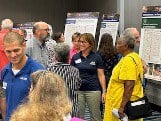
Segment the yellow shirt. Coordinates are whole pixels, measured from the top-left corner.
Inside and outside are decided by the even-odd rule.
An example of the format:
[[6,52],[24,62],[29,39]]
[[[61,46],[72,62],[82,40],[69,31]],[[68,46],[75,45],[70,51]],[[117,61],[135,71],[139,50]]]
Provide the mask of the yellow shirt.
[[[104,121],[119,121],[119,119],[112,114],[112,109],[114,108],[119,109],[123,97],[124,89],[124,84],[126,80],[134,80],[135,82],[135,84],[133,90],[132,95],[130,99],[132,101],[137,99],[143,97],[143,92],[142,81],[141,81],[143,79],[143,68],[142,64],[141,59],[135,52],[131,53],[122,58],[118,64],[117,64],[113,70],[112,75],[110,79],[109,84],[107,90],[105,106]],[[140,120],[134,120],[137,121],[142,121],[142,119],[138,119]],[[141,78],[141,80],[140,81],[140,76]],[[135,59],[135,63],[134,61]]]

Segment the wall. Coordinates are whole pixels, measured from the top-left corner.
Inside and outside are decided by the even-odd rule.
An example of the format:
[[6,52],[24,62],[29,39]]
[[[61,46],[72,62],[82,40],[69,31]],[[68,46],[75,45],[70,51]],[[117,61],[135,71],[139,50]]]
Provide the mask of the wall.
[[101,0],[101,2],[98,0],[78,0],[78,9],[81,11],[85,11],[83,12],[87,11],[96,12],[108,13],[112,12],[116,12],[117,8],[117,1],[111,0]]
[[64,31],[64,26],[67,12],[74,12],[91,11],[96,11],[100,12],[100,16],[102,16],[102,13],[112,13],[117,11],[117,2],[112,0],[101,0],[101,2],[97,0],[0,0],[0,21],[5,18],[10,18],[16,23],[20,23],[34,21],[45,21],[53,26],[54,32],[59,31]]
[[101,15],[104,13],[113,13],[117,12],[117,1],[113,0],[101,0],[101,2],[98,0],[78,0],[78,10],[81,12],[100,12],[100,16]]
[[64,30],[64,26],[66,15],[67,12],[71,12],[76,11],[77,7],[77,0],[0,0],[0,21],[5,18],[10,18],[16,23],[20,23],[34,21],[45,21],[53,26],[54,31],[62,31]]
[[138,28],[140,31],[141,25],[141,20],[142,6],[145,5],[161,5],[161,0],[100,0],[49,0],[0,0],[0,21],[5,18],[10,18],[15,21],[13,22],[20,23],[34,21],[45,21],[53,25],[54,32],[55,31],[63,31],[67,12],[75,12],[96,11],[100,12],[100,17],[104,13],[109,13],[120,12],[120,1],[124,1],[124,10],[122,10],[124,13],[124,17],[122,22],[121,20],[121,24],[123,29],[132,26]]

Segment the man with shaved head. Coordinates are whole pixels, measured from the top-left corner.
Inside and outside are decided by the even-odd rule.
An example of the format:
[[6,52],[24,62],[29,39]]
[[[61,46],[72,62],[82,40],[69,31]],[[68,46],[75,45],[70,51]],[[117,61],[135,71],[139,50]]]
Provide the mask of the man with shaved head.
[[[5,53],[3,48],[3,44],[1,43],[3,43],[3,39],[6,34],[10,31],[11,31],[13,27],[13,23],[11,19],[3,19],[1,23],[0,39],[0,59],[1,57],[0,62],[0,73],[4,67],[5,66],[9,63],[9,61]],[[1,81],[0,82],[0,109],[4,120],[6,108],[4,103],[5,101],[5,95],[4,91],[1,86],[2,85],[2,81]],[[0,81],[1,79],[0,77]]]
[[49,38],[49,27],[47,23],[45,22],[39,21],[41,22],[36,22],[33,26],[33,35],[34,35],[32,39],[27,41],[27,44],[26,53],[30,56],[35,60],[40,63],[45,67],[47,67],[48,63],[48,58],[49,60],[48,54],[48,50],[46,46],[46,45],[45,41],[46,43],[48,36]]
[[2,69],[1,74],[1,79],[3,83],[3,89],[5,90],[6,98],[6,102],[3,101],[3,104],[7,103],[6,104],[6,110],[5,121],[9,121],[10,117],[13,112],[24,100],[28,94],[30,89],[31,83],[30,74],[38,70],[43,70],[44,68],[43,66],[35,61],[30,57],[25,54],[26,43],[24,38],[19,34],[15,32],[9,32],[4,36],[3,43],[4,51],[10,63],[8,64]]

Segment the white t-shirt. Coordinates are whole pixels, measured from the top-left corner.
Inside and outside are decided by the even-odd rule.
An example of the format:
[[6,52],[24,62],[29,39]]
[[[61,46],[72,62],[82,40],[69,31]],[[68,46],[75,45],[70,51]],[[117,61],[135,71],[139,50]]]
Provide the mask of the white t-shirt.
[[71,119],[71,115],[69,114],[63,117],[63,121],[70,121]]

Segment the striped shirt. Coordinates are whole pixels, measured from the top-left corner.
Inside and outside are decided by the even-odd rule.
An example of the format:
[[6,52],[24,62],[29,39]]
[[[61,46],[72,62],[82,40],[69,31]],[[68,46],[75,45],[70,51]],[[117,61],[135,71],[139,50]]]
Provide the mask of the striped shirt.
[[72,111],[72,116],[78,116],[78,96],[77,92],[79,89],[81,84],[81,80],[79,76],[79,70],[73,66],[72,66],[69,64],[60,63],[54,64],[55,63],[50,63],[48,67],[48,70],[53,72],[61,76],[64,80],[68,89],[68,94],[73,104]]

